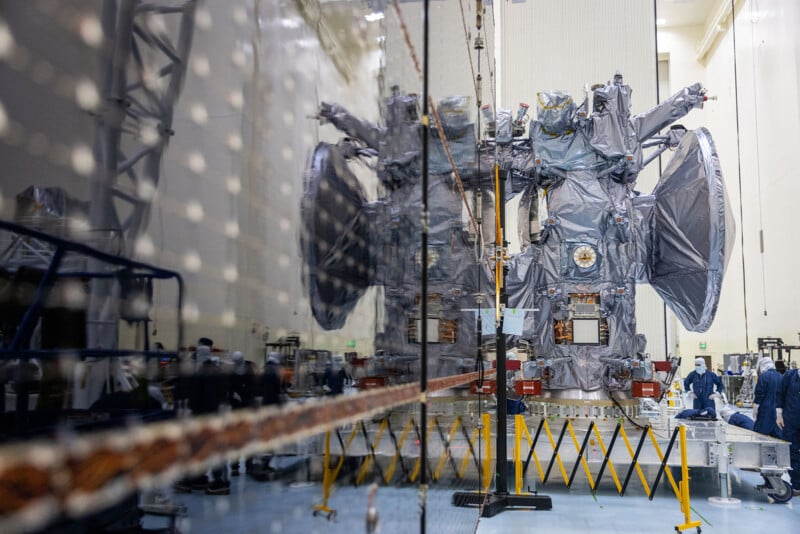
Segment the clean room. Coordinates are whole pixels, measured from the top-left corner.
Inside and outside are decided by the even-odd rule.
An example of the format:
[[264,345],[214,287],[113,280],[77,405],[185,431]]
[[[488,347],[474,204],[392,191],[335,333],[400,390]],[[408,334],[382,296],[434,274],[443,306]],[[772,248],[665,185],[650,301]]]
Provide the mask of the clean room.
[[797,523],[800,488],[800,308],[795,283],[800,241],[791,221],[800,189],[792,171],[800,138],[800,4],[789,0],[8,0],[0,3],[0,372],[4,396],[0,441],[0,531],[5,532],[546,532],[737,532],[766,525],[791,532]]

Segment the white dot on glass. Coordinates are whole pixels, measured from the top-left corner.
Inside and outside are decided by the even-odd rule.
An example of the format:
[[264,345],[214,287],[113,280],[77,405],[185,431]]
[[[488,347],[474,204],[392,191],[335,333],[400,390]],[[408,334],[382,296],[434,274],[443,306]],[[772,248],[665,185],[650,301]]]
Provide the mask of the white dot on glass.
[[137,185],[137,194],[141,200],[149,201],[153,199],[155,195],[156,191],[156,187],[152,179],[146,178],[142,178]]
[[283,83],[284,87],[287,92],[291,92],[295,89],[296,83],[293,77],[289,75],[288,75],[284,77]]
[[227,238],[238,238],[240,231],[238,223],[235,221],[229,221],[225,223],[224,232]]
[[272,521],[271,526],[271,532],[274,534],[278,534],[282,532],[283,532],[283,527],[282,522],[276,519]]
[[6,59],[11,57],[14,47],[14,38],[9,27],[3,19],[0,19],[0,59]]
[[292,190],[291,185],[287,183],[284,183],[280,185],[280,190],[282,194],[287,196],[291,195]]
[[289,267],[291,262],[290,257],[284,254],[281,254],[278,259],[278,262],[280,267],[285,269]]
[[221,322],[223,326],[230,327],[234,326],[236,322],[236,318],[235,311],[230,309],[225,309],[221,316]]
[[200,152],[194,151],[188,155],[187,162],[189,169],[198,174],[205,172],[206,168],[207,168],[205,158]]
[[83,42],[92,47],[97,47],[102,43],[103,35],[102,27],[96,16],[83,16],[79,23],[79,33]]
[[64,288],[64,294],[63,292],[65,306],[70,309],[78,309],[83,308],[87,300],[87,296],[80,284],[76,282],[68,282]]
[[84,217],[71,217],[69,220],[68,225],[71,232],[75,233],[88,232],[91,228],[89,221]]
[[236,7],[233,11],[233,17],[234,21],[238,24],[243,25],[247,22],[247,13],[245,9],[241,7]]
[[186,207],[186,215],[189,221],[197,223],[200,222],[204,217],[204,211],[203,207],[201,203],[195,200],[187,202]]
[[208,119],[208,113],[206,107],[201,103],[196,103],[191,106],[190,111],[190,115],[193,122],[198,125],[203,125],[207,123]]
[[182,311],[182,316],[184,321],[191,322],[197,322],[199,318],[200,314],[199,309],[194,303],[188,302],[184,304]]
[[290,111],[284,111],[282,118],[285,125],[290,126],[294,124],[294,114]]
[[235,176],[231,176],[227,178],[226,184],[227,190],[230,194],[237,195],[241,192],[241,182],[239,178]]
[[228,101],[231,106],[236,109],[242,109],[244,104],[244,97],[242,91],[231,91],[228,98]]
[[211,69],[209,61],[205,56],[197,56],[192,63],[193,71],[197,77],[204,78],[209,76]]
[[247,58],[245,54],[242,50],[234,50],[231,57],[233,64],[241,68],[245,67],[247,63]]
[[277,297],[278,301],[283,304],[288,303],[289,299],[289,294],[283,291],[279,291]]
[[140,128],[140,136],[142,143],[148,146],[154,146],[159,140],[159,133],[155,125],[151,124],[143,124]]
[[151,238],[147,235],[142,235],[136,239],[134,246],[134,250],[137,256],[142,257],[150,257],[154,255],[155,251],[155,246]]
[[223,279],[228,282],[232,283],[237,281],[238,277],[238,271],[236,265],[226,265],[223,270]]
[[195,251],[190,251],[185,254],[184,259],[184,267],[190,272],[198,272],[202,267],[202,261],[199,255]]
[[287,219],[283,218],[279,221],[279,225],[282,231],[287,231],[290,229],[291,225],[290,221]]
[[81,144],[74,147],[71,154],[71,164],[74,171],[81,175],[88,176],[95,170],[95,160],[91,149],[86,145]]
[[230,149],[235,152],[239,152],[243,147],[243,141],[241,137],[237,134],[232,134],[228,136],[227,144]]
[[0,136],[3,136],[6,132],[8,128],[9,123],[8,116],[2,102],[0,102]]
[[212,24],[212,18],[210,13],[208,9],[204,8],[201,8],[196,11],[195,16],[195,22],[198,28],[203,30],[207,30],[211,28]]
[[311,145],[314,143],[314,139],[312,135],[308,132],[304,132],[302,136],[302,141],[304,145]]
[[91,81],[87,79],[80,79],[75,86],[75,97],[78,104],[82,109],[89,111],[94,111],[100,106],[100,97],[96,85]]
[[291,160],[294,156],[294,152],[292,148],[288,146],[284,146],[281,151],[282,158],[283,157],[286,161]]

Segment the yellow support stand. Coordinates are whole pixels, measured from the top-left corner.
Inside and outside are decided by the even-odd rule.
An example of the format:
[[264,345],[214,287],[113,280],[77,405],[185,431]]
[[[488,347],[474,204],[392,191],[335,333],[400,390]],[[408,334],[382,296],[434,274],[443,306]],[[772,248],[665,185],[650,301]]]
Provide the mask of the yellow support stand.
[[492,479],[492,474],[491,470],[492,466],[491,436],[490,431],[490,426],[491,420],[488,413],[484,413],[482,416],[483,434],[483,439],[486,450],[483,461],[483,480],[484,486],[483,491],[488,492]]
[[[595,483],[592,476],[589,468],[588,463],[582,454],[579,458],[587,477],[591,490],[594,491],[595,487]],[[580,453],[581,448],[576,435],[573,427],[570,420],[567,424],[569,432],[577,453]]]
[[[355,484],[357,487],[361,484],[366,476],[370,466],[372,465],[373,459],[373,455],[368,454],[365,459],[360,472],[356,479]],[[380,443],[382,436],[388,425],[387,420],[384,418],[379,428],[371,445],[367,441],[366,445],[373,448],[377,447]]]
[[679,432],[681,451],[681,471],[680,494],[678,497],[684,517],[684,523],[675,527],[675,531],[682,532],[696,527],[698,533],[701,533],[701,521],[691,521],[691,511],[689,487],[688,465],[686,449],[686,429],[684,425],[680,425]]
[[[649,495],[651,493],[649,485],[647,482],[638,460],[635,463],[635,467],[646,494]],[[623,427],[620,427],[620,434],[623,439],[629,454],[633,461],[635,454],[632,446]]]
[[[462,479],[465,471],[469,463],[470,458],[470,454],[465,454],[460,466],[458,470],[458,478]],[[471,436],[468,441],[469,446],[473,447],[473,451],[479,433],[479,429],[475,428]]]
[[332,469],[330,467],[330,431],[326,432],[325,437],[323,484],[323,503],[314,505],[313,510],[314,517],[320,513],[327,514],[329,520],[335,518],[336,514],[336,510],[328,507],[328,503],[330,496],[332,486],[336,479],[343,465],[346,450],[352,442],[356,434],[357,427],[354,427],[345,445],[345,449],[343,450],[336,467]]
[[521,440],[523,433],[523,429],[526,425],[523,416],[518,413],[515,417],[515,437],[512,457],[515,467],[515,492],[518,496],[521,494],[523,482],[523,472],[521,454]]
[[[671,473],[669,466],[665,464],[665,474],[671,485],[676,496],[679,500],[681,499],[680,490]],[[648,430],[648,434],[660,461],[663,462],[664,458],[663,454],[659,446],[656,438],[651,426]],[[685,443],[681,442],[682,456],[684,453],[684,447]],[[681,424],[680,430],[685,432],[685,428]]]
[[409,433],[413,426],[410,418],[404,426],[400,437],[397,442],[397,448],[388,468],[387,469],[384,478],[385,483],[390,483],[395,471],[397,463],[399,459],[402,447]]
[[[607,461],[607,465],[610,473],[617,489],[618,493],[622,493],[622,486],[612,462],[610,456]],[[604,457],[607,455],[607,450],[597,425],[595,425],[593,430],[596,437],[602,453]]]
[[[556,452],[555,456],[558,466],[565,484],[568,485],[569,479],[562,461],[560,455]],[[548,423],[546,419],[543,422],[543,427],[547,435],[551,445],[553,451],[556,451],[556,442],[552,434]]]
[[[516,495],[522,494],[523,478],[523,470],[521,450],[521,445],[522,437],[526,437],[529,447],[533,447],[533,442],[523,416],[519,414],[515,416],[515,438],[514,457],[515,465]],[[535,449],[534,449],[531,454],[538,472],[540,480],[544,480],[544,472]]]

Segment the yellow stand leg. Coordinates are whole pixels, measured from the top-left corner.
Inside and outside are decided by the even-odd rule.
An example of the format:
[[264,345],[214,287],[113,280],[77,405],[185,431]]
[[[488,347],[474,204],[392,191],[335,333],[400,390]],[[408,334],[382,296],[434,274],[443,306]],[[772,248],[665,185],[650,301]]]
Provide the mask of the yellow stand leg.
[[[323,503],[321,504],[314,505],[312,514],[316,516],[320,512],[328,515],[328,519],[332,519],[336,514],[336,510],[328,507],[328,502],[330,495],[330,491],[333,483],[334,475],[330,467],[330,430],[325,435],[324,463],[323,480]],[[344,456],[344,451],[341,452]]]
[[697,527],[697,532],[700,532],[701,521],[691,521],[691,511],[689,489],[689,485],[688,466],[686,448],[686,431],[685,426],[681,425],[679,429],[679,433],[681,450],[681,471],[680,494],[679,498],[682,511],[684,515],[684,523],[675,527],[676,531],[681,532]]

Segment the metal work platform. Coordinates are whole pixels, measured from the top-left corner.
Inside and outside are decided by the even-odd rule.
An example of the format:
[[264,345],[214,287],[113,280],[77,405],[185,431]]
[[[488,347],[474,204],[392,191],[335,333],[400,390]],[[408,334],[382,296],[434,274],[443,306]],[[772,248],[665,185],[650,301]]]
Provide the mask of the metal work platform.
[[[674,436],[678,424],[686,427],[686,451],[689,468],[714,468],[720,475],[720,494],[728,498],[727,472],[730,467],[759,472],[764,479],[763,491],[773,500],[784,503],[792,497],[781,477],[790,467],[788,442],[730,425],[723,421],[678,420],[665,415],[658,419],[639,418],[632,421],[608,417],[542,418],[538,416],[526,416],[521,419],[508,418],[508,457],[525,459],[525,487],[551,483],[559,471],[554,466],[563,464],[564,482],[570,485],[577,471],[575,464],[579,462],[600,481],[606,464],[616,465],[620,474],[637,472],[645,485],[643,473],[680,465],[680,456],[669,451],[676,446]],[[364,459],[359,472],[354,475],[353,482],[359,484],[371,474],[378,474],[385,484],[401,481],[414,482],[418,470],[419,444],[413,437],[420,430],[412,412],[396,411],[338,430],[338,437],[330,437],[329,455]],[[428,453],[432,481],[458,478],[488,479],[485,463],[491,464],[497,456],[493,450],[496,436],[494,412],[483,410],[484,418],[488,414],[490,430],[479,425],[478,404],[471,400],[466,403],[470,410],[465,410],[452,400],[435,406],[430,415]],[[532,469],[527,469],[534,453],[548,473],[536,480]],[[515,451],[516,426],[522,420],[530,437],[519,441],[519,453]],[[441,406],[444,413],[437,413],[436,406]]]

